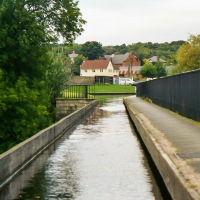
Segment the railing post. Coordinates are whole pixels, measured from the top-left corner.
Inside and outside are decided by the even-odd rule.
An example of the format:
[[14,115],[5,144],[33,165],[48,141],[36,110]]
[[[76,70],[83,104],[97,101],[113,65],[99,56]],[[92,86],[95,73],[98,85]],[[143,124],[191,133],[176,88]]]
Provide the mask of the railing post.
[[85,98],[88,98],[88,85],[85,85]]

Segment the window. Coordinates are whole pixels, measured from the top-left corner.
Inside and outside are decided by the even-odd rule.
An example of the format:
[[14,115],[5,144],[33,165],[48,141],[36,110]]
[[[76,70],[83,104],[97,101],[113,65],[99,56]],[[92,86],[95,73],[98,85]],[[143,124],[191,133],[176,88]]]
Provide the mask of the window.
[[109,72],[112,72],[112,69],[109,69]]
[[87,70],[83,70],[86,72],[87,72]]
[[93,69],[92,72],[95,72],[95,69]]
[[103,72],[103,69],[100,69],[100,72]]

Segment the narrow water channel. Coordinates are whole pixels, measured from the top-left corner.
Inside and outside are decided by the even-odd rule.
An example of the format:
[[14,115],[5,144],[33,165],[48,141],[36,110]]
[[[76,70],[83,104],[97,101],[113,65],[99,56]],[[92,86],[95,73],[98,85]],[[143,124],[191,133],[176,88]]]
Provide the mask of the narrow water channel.
[[106,102],[97,108],[81,123],[71,130],[70,135],[62,137],[62,142],[53,145],[40,156],[29,166],[23,171],[6,187],[0,193],[0,200],[30,200],[34,199],[49,200],[135,200],[145,200],[162,199],[158,187],[151,178],[149,169],[146,165],[147,162],[142,149],[132,126],[130,122],[122,102],[122,97],[117,97],[113,98],[108,98]]

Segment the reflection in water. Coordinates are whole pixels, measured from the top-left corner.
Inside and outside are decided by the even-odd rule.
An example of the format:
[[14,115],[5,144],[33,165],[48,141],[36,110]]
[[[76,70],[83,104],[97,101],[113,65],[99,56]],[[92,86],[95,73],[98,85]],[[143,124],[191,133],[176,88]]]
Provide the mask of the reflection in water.
[[[155,198],[152,192],[152,186],[148,171],[144,166],[144,157],[138,141],[135,135],[133,135],[133,131],[122,103],[122,98],[111,99],[111,101],[96,109],[82,124],[78,125],[71,135],[63,140],[54,153],[49,157],[44,165],[40,167],[36,174],[28,181],[22,185],[22,189],[18,197],[12,196],[16,199],[36,199],[53,200],[57,199],[96,200],[122,200],[120,199],[129,200],[135,199],[140,200],[150,200]],[[33,166],[38,167],[36,162]],[[12,185],[13,189],[16,186]]]

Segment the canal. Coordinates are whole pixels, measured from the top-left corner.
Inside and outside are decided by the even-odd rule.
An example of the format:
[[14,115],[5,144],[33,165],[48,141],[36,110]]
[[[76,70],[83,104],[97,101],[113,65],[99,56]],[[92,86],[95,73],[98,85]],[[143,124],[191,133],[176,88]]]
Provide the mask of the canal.
[[158,186],[149,168],[148,163],[139,141],[126,112],[123,102],[123,97],[109,97],[89,114],[78,124],[70,130],[58,141],[47,149],[8,184],[0,191],[0,200],[32,200],[34,199],[49,200],[131,200],[135,199],[140,200],[159,200],[163,199]]

